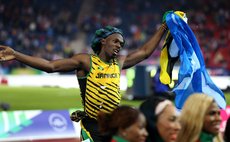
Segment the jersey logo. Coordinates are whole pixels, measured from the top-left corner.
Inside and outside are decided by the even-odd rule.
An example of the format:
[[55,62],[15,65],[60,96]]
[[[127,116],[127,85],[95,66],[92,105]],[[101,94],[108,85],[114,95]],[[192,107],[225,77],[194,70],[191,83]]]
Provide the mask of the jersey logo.
[[109,73],[98,73],[96,77],[97,78],[118,78],[119,76],[119,74],[117,73],[107,74]]
[[104,71],[104,68],[100,66],[97,68],[102,71],[103,69]]

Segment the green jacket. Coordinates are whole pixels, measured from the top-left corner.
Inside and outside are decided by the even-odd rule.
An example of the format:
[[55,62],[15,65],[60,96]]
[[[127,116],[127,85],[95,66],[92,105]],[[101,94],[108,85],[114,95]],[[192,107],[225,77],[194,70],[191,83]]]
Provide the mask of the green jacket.
[[117,136],[113,136],[111,142],[129,142],[121,137]]
[[207,134],[209,133],[202,132],[200,135],[198,142],[213,142],[214,136],[211,134]]

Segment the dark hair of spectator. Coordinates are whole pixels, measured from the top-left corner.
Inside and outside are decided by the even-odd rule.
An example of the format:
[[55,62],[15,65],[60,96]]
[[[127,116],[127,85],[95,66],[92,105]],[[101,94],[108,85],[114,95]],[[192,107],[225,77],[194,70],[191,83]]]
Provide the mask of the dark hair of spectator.
[[162,102],[166,100],[166,98],[161,97],[151,96],[151,97],[142,103],[140,107],[141,112],[145,115],[147,122],[147,126],[146,128],[149,133],[149,136],[148,140],[157,140],[161,139],[157,128],[156,124],[158,120],[158,115],[157,115],[154,113],[156,109],[156,108],[160,102]]
[[225,130],[224,134],[224,138],[225,142],[230,142],[230,116],[227,121]]
[[111,136],[116,134],[120,128],[124,129],[127,128],[133,124],[138,120],[138,116],[139,116],[141,112],[137,109],[133,108],[129,106],[121,106],[117,108],[111,113],[109,113],[99,112],[98,117],[99,129],[102,134],[107,134]]

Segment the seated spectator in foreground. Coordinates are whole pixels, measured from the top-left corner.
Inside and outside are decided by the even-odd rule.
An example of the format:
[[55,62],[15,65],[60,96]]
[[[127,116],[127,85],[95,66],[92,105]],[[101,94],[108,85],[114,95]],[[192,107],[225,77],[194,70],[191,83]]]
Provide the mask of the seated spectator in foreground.
[[133,108],[129,106],[121,106],[117,108],[111,113],[105,113],[101,111],[98,115],[99,131],[103,133],[102,134],[112,138],[106,142],[112,141],[110,142],[145,142],[146,138],[148,134],[145,127],[146,127],[146,120],[144,115],[137,109]]
[[182,109],[180,120],[182,128],[178,135],[177,142],[223,142],[220,132],[220,122],[221,124],[220,110],[214,99],[210,96],[203,94],[196,94],[189,96],[189,97],[186,101]]
[[181,127],[180,123],[179,122],[178,114],[176,113],[176,109],[173,103],[169,100],[164,98],[151,96],[150,98],[145,101],[141,104],[140,109],[144,114],[147,120],[147,130],[149,134],[149,135],[146,142],[175,142],[179,131],[180,131]]

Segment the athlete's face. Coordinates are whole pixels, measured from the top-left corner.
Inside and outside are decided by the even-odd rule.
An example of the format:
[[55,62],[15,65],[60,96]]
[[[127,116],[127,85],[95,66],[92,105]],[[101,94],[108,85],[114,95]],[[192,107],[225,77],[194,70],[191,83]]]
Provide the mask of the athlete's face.
[[113,57],[117,57],[117,56],[124,44],[124,40],[122,36],[120,35],[122,34],[115,33],[111,35],[106,38],[102,41],[102,44],[104,44],[105,52],[109,55],[107,56]]
[[146,129],[146,120],[144,115],[142,114],[140,114],[137,121],[132,125],[124,130],[122,135],[124,138],[125,139],[130,142],[145,142],[146,138],[148,135],[148,133]]
[[176,113],[175,107],[172,105],[168,105],[163,111],[163,112],[159,114],[157,122],[157,128],[159,133],[161,137],[164,141],[165,142],[175,142],[178,134],[181,128],[181,126],[178,119],[179,119],[177,114]]
[[203,130],[208,133],[215,135],[217,135],[219,132],[221,120],[220,114],[220,110],[216,103],[214,102],[213,102],[208,109],[205,116],[204,121]]

